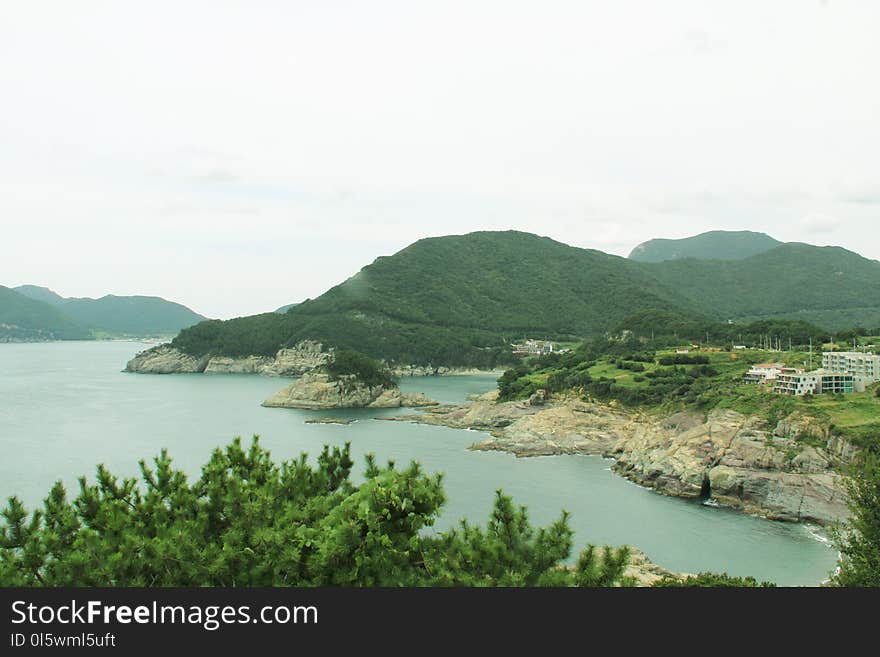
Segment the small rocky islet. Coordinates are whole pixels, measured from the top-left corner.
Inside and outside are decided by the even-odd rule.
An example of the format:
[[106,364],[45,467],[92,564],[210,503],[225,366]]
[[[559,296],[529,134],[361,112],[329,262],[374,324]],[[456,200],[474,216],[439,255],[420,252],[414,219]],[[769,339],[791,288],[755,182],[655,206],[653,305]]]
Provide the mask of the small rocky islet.
[[326,373],[312,372],[304,375],[264,401],[262,405],[266,407],[311,410],[360,408],[380,409],[391,408],[436,406],[437,402],[420,393],[402,393],[399,388],[379,385],[371,386],[358,381],[355,377],[342,377],[333,381]]

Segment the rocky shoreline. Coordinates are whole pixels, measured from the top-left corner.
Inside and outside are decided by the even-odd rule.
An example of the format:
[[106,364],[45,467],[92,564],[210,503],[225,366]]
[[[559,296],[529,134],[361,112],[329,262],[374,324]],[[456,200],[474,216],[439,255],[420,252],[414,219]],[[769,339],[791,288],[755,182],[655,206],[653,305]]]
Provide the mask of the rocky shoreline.
[[439,403],[430,399],[421,393],[403,393],[396,387],[371,386],[362,383],[353,377],[348,377],[332,380],[325,374],[315,373],[308,373],[264,401],[262,405],[266,407],[312,410],[358,408],[390,408],[435,406]]
[[[273,357],[253,355],[238,357],[204,355],[199,357],[189,355],[167,343],[156,346],[139,353],[126,364],[125,371],[135,373],[158,374],[197,373],[212,374],[253,374],[278,377],[293,377],[302,375],[315,369],[326,362],[331,352],[325,350],[320,342],[306,340],[298,343],[293,347],[280,349]],[[489,371],[467,368],[425,365],[411,365],[391,368],[395,376],[417,376],[500,375],[503,371]]]
[[472,445],[471,449],[505,451],[521,457],[566,454],[599,455],[616,459],[612,470],[633,481],[667,495],[688,498],[704,498],[770,519],[811,522],[826,525],[847,515],[846,500],[836,469],[852,456],[853,446],[824,430],[825,447],[816,447],[797,440],[806,432],[823,430],[811,425],[808,418],[787,418],[771,431],[763,427],[760,419],[729,410],[712,410],[706,417],[685,412],[662,418],[578,399],[545,400],[540,398],[519,402],[496,402],[497,390],[466,404],[432,408],[425,412],[390,419],[489,432],[488,437]]
[[274,357],[253,355],[239,358],[206,355],[198,357],[187,354],[169,344],[162,344],[140,352],[126,364],[125,372],[157,374],[194,373],[217,374],[256,374],[281,377],[301,375],[324,364],[329,356],[329,352],[324,352],[321,343],[310,341],[302,341],[293,347],[280,349]]
[[[759,419],[728,410],[714,410],[706,416],[684,413],[661,417],[572,398],[546,399],[538,394],[528,401],[496,403],[497,390],[462,405],[440,406],[423,396],[402,394],[399,390],[340,390],[311,372],[325,363],[329,355],[318,342],[305,341],[278,351],[274,357],[256,356],[237,358],[218,356],[192,357],[166,343],[139,353],[127,364],[126,371],[145,373],[224,373],[303,377],[264,402],[263,406],[307,409],[433,407],[425,412],[391,419],[486,431],[490,435],[472,446],[474,450],[499,450],[522,456],[589,454],[615,458],[614,471],[635,482],[671,496],[708,499],[773,519],[828,524],[847,515],[846,500],[836,470],[853,456],[854,446],[806,418],[786,418],[770,431]],[[474,370],[409,366],[394,373],[406,376],[438,376],[470,373]],[[798,439],[806,434],[814,438],[808,444]]]

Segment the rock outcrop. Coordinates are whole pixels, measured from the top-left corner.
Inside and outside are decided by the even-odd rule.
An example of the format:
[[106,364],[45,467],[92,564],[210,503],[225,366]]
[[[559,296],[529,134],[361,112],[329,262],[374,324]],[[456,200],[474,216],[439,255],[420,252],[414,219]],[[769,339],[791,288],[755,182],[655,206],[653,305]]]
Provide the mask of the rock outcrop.
[[308,373],[263,402],[263,406],[272,407],[304,409],[365,408],[390,408],[431,406],[438,404],[421,393],[411,394],[403,393],[397,388],[386,388],[382,386],[368,386],[348,376],[332,381],[324,373]]
[[615,470],[633,480],[668,494],[685,497],[704,497],[773,519],[828,523],[847,515],[846,500],[834,468],[835,460],[826,450],[803,444],[789,438],[780,438],[761,428],[760,420],[728,410],[711,412],[705,422],[670,429],[650,423],[639,423],[633,426],[633,432],[616,443],[610,453],[617,459]]
[[[666,579],[685,580],[689,574],[670,571],[652,562],[646,554],[637,548],[630,547],[630,559],[624,572],[624,576],[631,578],[637,587],[649,587],[661,580]],[[604,552],[604,548],[596,548],[596,552],[599,556]]]
[[[125,372],[162,374],[183,373],[230,374],[252,374],[282,377],[300,376],[325,364],[332,353],[332,349],[325,350],[319,341],[303,340],[292,347],[280,349],[274,356],[253,355],[238,357],[211,355],[193,357],[168,344],[156,346],[139,353],[126,364]],[[395,366],[391,371],[397,376],[442,376],[499,374],[503,372],[427,365]]]
[[195,357],[184,353],[168,344],[162,344],[139,353],[127,363],[125,370],[129,372],[135,372],[159,374],[188,373],[199,373],[204,372],[210,361],[209,356]]
[[[520,456],[564,454],[590,454],[614,457],[616,473],[667,495],[694,498],[703,497],[773,519],[828,523],[847,515],[846,500],[835,469],[852,450],[830,433],[824,447],[814,447],[815,434],[809,444],[797,439],[805,434],[800,426],[793,432],[783,423],[773,431],[766,430],[759,419],[728,410],[711,411],[706,417],[685,413],[660,418],[574,399],[550,401],[497,403],[484,397],[462,406],[442,406],[414,416],[403,416],[395,419],[487,431],[491,436],[474,444],[471,449],[508,451]],[[802,422],[794,417],[786,422]]]
[[254,356],[250,356],[243,358],[237,358],[221,356],[215,356],[210,358],[204,371],[207,374],[260,374],[272,360],[267,357]]
[[164,374],[177,373],[234,374],[256,374],[281,377],[298,376],[314,369],[325,363],[331,352],[323,350],[321,343],[308,340],[304,340],[293,347],[280,349],[274,357],[253,355],[244,357],[212,356],[193,357],[167,343],[141,352],[128,362],[125,369],[129,372]]

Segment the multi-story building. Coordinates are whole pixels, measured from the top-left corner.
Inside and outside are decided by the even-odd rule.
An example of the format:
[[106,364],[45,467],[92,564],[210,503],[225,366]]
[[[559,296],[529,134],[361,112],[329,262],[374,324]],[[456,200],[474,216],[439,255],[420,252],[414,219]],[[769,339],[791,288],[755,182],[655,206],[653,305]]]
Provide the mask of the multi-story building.
[[863,392],[866,387],[866,380],[859,376],[845,372],[829,372],[823,369],[806,372],[802,369],[790,368],[785,368],[777,375],[773,389],[775,393],[797,396],[802,396],[808,394],[849,394],[855,392]]
[[847,394],[864,390],[864,386],[860,379],[849,373],[833,373],[823,372],[818,391],[821,394]]
[[784,368],[777,374],[774,386],[774,392],[781,394],[796,396],[802,396],[806,394],[816,394],[821,380],[821,375],[817,372],[806,372],[802,369],[794,368]]
[[852,352],[824,352],[822,356],[822,366],[825,371],[836,373],[849,373],[868,382],[880,381],[880,356],[872,353]]
[[763,384],[773,382],[785,366],[785,363],[760,363],[751,367],[743,377],[743,381],[746,383]]

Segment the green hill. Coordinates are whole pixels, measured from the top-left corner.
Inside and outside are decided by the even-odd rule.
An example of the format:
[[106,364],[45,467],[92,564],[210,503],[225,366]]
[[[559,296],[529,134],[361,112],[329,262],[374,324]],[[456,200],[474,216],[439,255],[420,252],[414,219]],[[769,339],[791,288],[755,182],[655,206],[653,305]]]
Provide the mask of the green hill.
[[45,302],[51,305],[60,305],[66,302],[64,298],[49,288],[33,285],[24,285],[13,288],[15,292],[36,300]]
[[158,297],[144,296],[121,296],[107,295],[98,299],[82,298],[68,298],[60,308],[79,323],[91,329],[112,333],[140,335],[161,334],[170,334],[207,319],[182,305]]
[[847,328],[860,323],[870,324],[872,318],[880,314],[880,263],[839,247],[819,247],[798,243],[787,243],[767,252],[736,261],[684,259],[643,265],[644,271],[661,283],[674,290],[677,297],[698,308],[705,316],[721,320],[734,319],[749,320],[761,318],[791,318],[812,322],[831,330]]
[[32,299],[4,286],[0,286],[0,341],[63,340],[92,338],[90,332],[59,310],[45,302]]
[[272,313],[222,322],[206,322],[182,332],[173,343],[189,353],[268,354],[307,337],[393,362],[491,366],[500,358],[509,360],[509,341],[525,337],[571,339],[608,330],[635,309],[664,308],[685,312],[693,309],[680,306],[665,288],[645,273],[640,264],[597,251],[581,249],[530,234],[510,231],[422,239],[390,257],[382,257],[318,298],[301,303],[282,315]]
[[680,239],[654,239],[636,246],[629,255],[630,259],[641,262],[660,262],[685,258],[721,260],[739,260],[768,251],[777,247],[782,243],[763,233],[748,231],[710,231],[696,236]]
[[493,366],[510,361],[509,342],[527,337],[572,341],[609,332],[654,328],[667,334],[718,332],[719,323],[789,317],[800,321],[800,325],[776,325],[787,334],[813,334],[819,327],[836,329],[834,317],[847,327],[880,312],[880,264],[843,249],[792,243],[740,260],[704,260],[688,258],[655,263],[643,263],[565,244],[526,233],[507,231],[423,239],[391,256],[381,257],[343,283],[280,314],[271,313],[225,321],[204,322],[179,333],[173,344],[190,354],[267,355],[306,338],[398,363]]
[[71,323],[79,327],[100,333],[140,336],[177,333],[182,329],[207,319],[182,305],[158,297],[144,296],[120,296],[108,295],[98,299],[84,298],[64,298],[48,288],[25,284],[14,289],[20,296],[52,306]]

